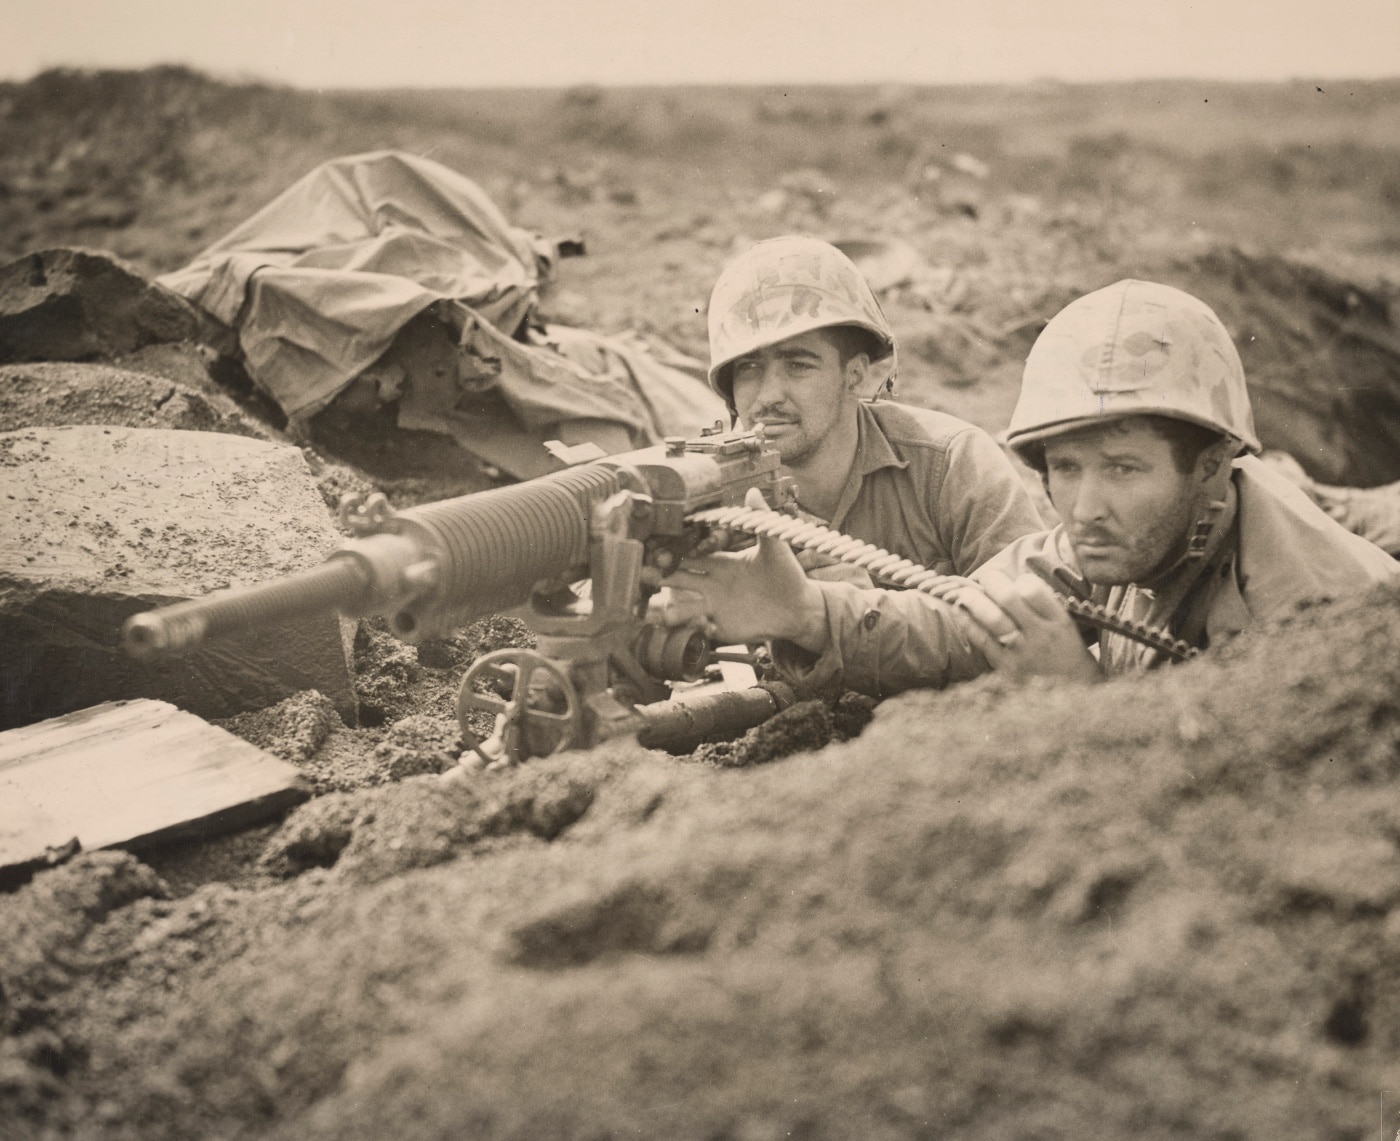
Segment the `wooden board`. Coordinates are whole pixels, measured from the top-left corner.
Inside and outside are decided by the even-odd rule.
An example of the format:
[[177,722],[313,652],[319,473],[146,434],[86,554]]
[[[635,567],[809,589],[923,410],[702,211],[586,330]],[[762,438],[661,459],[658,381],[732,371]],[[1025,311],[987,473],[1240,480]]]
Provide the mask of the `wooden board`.
[[295,767],[167,702],[143,699],[106,703],[0,734],[0,872],[53,862],[53,854],[77,841],[83,851],[118,846],[134,848],[244,826],[284,811],[309,796]]

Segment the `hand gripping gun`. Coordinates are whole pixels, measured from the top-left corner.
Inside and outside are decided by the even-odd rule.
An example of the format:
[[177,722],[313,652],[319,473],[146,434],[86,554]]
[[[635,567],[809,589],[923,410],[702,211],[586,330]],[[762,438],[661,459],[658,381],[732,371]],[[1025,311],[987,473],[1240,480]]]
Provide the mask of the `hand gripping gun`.
[[[346,498],[340,518],[354,536],[315,568],[265,583],[226,590],[133,616],[122,630],[127,648],[137,656],[173,655],[224,634],[332,609],[348,617],[384,616],[395,634],[411,644],[438,637],[483,616],[514,610],[537,635],[537,649],[503,649],[477,659],[463,678],[457,704],[464,742],[480,751],[470,714],[495,712],[505,760],[517,761],[640,731],[646,744],[663,747],[683,733],[728,728],[740,733],[792,701],[779,685],[717,696],[698,708],[675,708],[668,682],[700,679],[712,656],[709,640],[699,626],[669,628],[646,622],[647,602],[661,577],[704,543],[711,528],[690,518],[705,508],[740,507],[749,488],[759,488],[772,508],[783,508],[793,497],[792,480],[781,474],[778,452],[758,434],[717,428],[708,434],[587,462],[528,482],[396,511],[381,494]],[[575,589],[586,578],[591,590]]]

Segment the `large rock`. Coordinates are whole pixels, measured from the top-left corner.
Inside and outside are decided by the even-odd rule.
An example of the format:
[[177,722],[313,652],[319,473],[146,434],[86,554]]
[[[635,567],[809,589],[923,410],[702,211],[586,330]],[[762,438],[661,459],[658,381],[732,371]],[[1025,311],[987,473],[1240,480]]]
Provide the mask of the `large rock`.
[[0,495],[8,520],[0,535],[0,729],[17,726],[110,700],[141,697],[160,698],[204,717],[222,717],[271,705],[293,693],[314,688],[327,695],[353,724],[355,705],[342,623],[331,614],[227,640],[170,663],[143,663],[130,659],[119,646],[120,625],[132,613],[230,585],[248,584],[317,565],[339,540],[299,449],[216,433],[76,426],[0,432]]
[[0,363],[41,360],[115,359],[156,343],[202,341],[219,342],[220,329],[180,296],[142,277],[137,270],[111,255],[93,251],[61,248],[34,252],[0,268]]

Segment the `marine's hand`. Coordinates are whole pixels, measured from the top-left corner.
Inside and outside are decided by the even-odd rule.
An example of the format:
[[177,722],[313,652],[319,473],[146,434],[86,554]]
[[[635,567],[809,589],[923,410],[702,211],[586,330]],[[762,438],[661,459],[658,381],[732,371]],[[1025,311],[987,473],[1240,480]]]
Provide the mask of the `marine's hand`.
[[[1087,650],[1075,624],[1046,583],[1034,574],[1024,574],[1015,580],[998,571],[985,571],[977,577],[986,599],[977,610],[957,608],[954,615],[963,632],[993,668],[1019,678],[1042,676],[1078,681],[1096,681],[1104,678],[1096,661]],[[999,613],[991,615],[984,602],[991,602]]]
[[647,619],[651,623],[667,627],[677,627],[691,625],[703,627],[712,638],[715,634],[714,624],[709,618],[709,606],[704,595],[693,591],[669,585],[670,580],[663,579],[667,584],[649,599],[647,609]]
[[[700,607],[721,644],[783,639],[816,653],[825,648],[828,636],[824,599],[819,588],[810,581],[788,544],[777,539],[760,538],[755,546],[739,553],[719,553],[683,561],[679,570],[662,581],[664,586],[676,592],[687,592],[704,599]],[[671,623],[683,613],[693,618],[697,606],[683,594],[676,593],[670,616],[662,619]],[[766,505],[757,489],[749,491],[745,506],[760,510]]]

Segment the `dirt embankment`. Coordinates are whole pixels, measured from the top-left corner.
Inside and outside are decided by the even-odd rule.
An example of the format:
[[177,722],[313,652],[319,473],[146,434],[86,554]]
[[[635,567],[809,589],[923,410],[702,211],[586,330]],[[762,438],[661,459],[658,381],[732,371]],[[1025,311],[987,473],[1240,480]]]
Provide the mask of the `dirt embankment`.
[[[885,262],[883,298],[902,347],[901,392],[914,403],[937,405],[997,432],[1006,424],[1025,352],[1043,322],[1073,297],[1125,276],[1161,278],[1197,291],[1223,312],[1260,394],[1267,443],[1297,451],[1323,482],[1367,484],[1395,478],[1396,359],[1394,237],[1400,213],[1400,90],[1392,83],[1350,84],[1343,99],[1302,84],[1263,86],[1139,84],[1043,89],[879,89],[330,93],[220,83],[182,68],[136,72],[50,71],[25,84],[0,84],[0,258],[58,245],[107,246],[150,275],[179,267],[323,160],[389,147],[428,155],[477,179],[515,225],[586,238],[589,256],[563,262],[543,302],[546,317],[611,333],[633,328],[705,357],[704,304],[720,264],[748,241],[789,232],[897,244],[911,257]],[[1340,439],[1338,420],[1360,435]]]
[[1250,639],[1213,661],[1091,689],[1010,689],[995,680],[888,701],[858,740],[753,769],[718,769],[623,747],[562,756],[457,787],[429,776],[310,802],[264,843],[256,887],[212,883],[176,900],[130,856],[88,855],[2,900],[6,1115],[22,1136],[187,1137],[814,1137],[1196,1136],[1364,1138],[1399,1074],[1400,821],[1395,794],[1400,770],[1400,598],[1393,592],[1302,613],[1268,638]]

